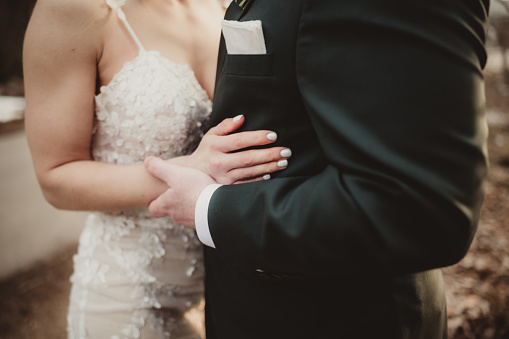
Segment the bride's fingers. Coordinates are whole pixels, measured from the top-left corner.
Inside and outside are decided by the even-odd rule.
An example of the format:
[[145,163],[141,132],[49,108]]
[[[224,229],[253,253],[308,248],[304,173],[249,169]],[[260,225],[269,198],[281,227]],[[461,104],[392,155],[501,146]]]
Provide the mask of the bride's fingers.
[[236,117],[232,118],[225,119],[220,123],[216,126],[210,129],[207,134],[209,134],[221,136],[227,135],[233,132],[239,128],[243,124],[245,120],[243,115],[237,115]]
[[249,183],[254,182],[261,181],[265,181],[270,179],[270,175],[268,173],[267,175],[261,176],[260,177],[243,180],[239,180],[239,181],[233,183],[234,185],[239,184]]
[[225,161],[226,161],[225,165],[229,168],[233,169],[251,167],[281,160],[290,158],[292,154],[290,148],[278,147],[271,147],[273,148],[263,149],[249,150],[235,153],[231,153],[225,156]]
[[258,130],[256,131],[249,131],[236,133],[221,137],[216,139],[216,149],[225,153],[227,153],[238,150],[253,146],[260,146],[269,144],[275,142],[277,139],[277,133],[267,130]]
[[243,168],[238,168],[230,171],[226,179],[225,177],[226,184],[241,182],[246,182],[246,180],[253,180],[253,178],[260,178],[266,180],[270,179],[270,174],[284,169],[288,167],[288,160],[285,159],[277,161],[273,161],[269,163],[261,164],[254,166]]

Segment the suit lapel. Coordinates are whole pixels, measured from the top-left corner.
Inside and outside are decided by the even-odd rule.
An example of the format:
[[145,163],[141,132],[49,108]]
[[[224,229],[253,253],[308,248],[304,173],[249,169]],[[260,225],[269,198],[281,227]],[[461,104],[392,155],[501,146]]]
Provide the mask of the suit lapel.
[[245,8],[243,9],[236,3],[233,0],[232,2],[228,8],[228,9],[225,15],[225,20],[235,20],[239,21],[247,12],[250,8],[255,0],[250,0]]
[[[227,20],[234,20],[238,21],[244,16],[251,6],[255,0],[251,0],[248,4],[244,10],[238,4],[233,1],[232,2],[226,11],[224,19]],[[222,34],[221,35],[220,45],[219,47],[217,68],[216,72],[216,76],[214,96],[217,91],[218,84],[219,80],[221,74],[226,54],[226,48],[224,38]]]
[[220,47],[219,45],[218,59],[216,71],[215,86],[213,101],[214,102],[218,87],[218,85],[224,62],[226,54],[226,50],[225,41],[223,36],[221,33]]
[[247,5],[244,9],[241,14],[237,20],[239,20],[248,12],[252,5],[255,1],[256,0],[250,0]]
[[225,14],[225,20],[239,20],[243,13],[243,9],[236,3],[233,1],[232,1]]

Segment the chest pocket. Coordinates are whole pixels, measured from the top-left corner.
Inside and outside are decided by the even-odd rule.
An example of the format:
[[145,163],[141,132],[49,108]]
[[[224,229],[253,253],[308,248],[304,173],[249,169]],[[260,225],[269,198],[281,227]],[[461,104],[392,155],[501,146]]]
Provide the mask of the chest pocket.
[[248,76],[269,77],[273,75],[273,54],[258,54],[254,55],[244,54],[226,54],[222,72],[226,75]]

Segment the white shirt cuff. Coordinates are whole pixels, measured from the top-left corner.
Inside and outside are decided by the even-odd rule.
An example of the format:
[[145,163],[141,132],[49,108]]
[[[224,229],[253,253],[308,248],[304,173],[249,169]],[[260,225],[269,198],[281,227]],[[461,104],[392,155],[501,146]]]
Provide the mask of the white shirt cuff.
[[208,221],[208,209],[211,197],[216,190],[223,185],[217,184],[210,184],[201,192],[196,204],[195,211],[195,223],[197,235],[199,239],[203,244],[213,248],[215,247],[210,231]]

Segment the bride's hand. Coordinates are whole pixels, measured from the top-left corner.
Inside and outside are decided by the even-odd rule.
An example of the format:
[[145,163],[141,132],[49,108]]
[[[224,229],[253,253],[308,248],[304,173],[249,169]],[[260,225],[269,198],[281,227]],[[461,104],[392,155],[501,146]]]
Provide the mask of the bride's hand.
[[288,159],[291,155],[290,149],[283,147],[275,147],[234,152],[248,147],[265,145],[275,142],[277,138],[276,132],[265,130],[242,132],[231,134],[244,123],[244,116],[236,116],[238,117],[223,120],[220,124],[212,128],[205,134],[198,147],[190,156],[186,157],[186,165],[200,170],[206,173],[221,184],[232,184],[269,179],[271,173],[284,169],[288,166]]

